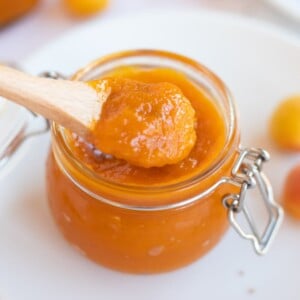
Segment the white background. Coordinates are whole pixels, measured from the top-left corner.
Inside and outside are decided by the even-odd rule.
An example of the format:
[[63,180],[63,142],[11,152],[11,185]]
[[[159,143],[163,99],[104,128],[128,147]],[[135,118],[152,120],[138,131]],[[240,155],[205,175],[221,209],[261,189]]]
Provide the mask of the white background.
[[[51,41],[65,32],[89,20],[90,19],[82,20],[75,19],[66,13],[61,4],[61,0],[40,0],[39,6],[30,14],[24,18],[13,24],[0,30],[0,61],[14,61],[23,60],[32,54],[35,50]],[[260,0],[111,0],[109,8],[104,12],[93,18],[110,18],[130,13],[139,13],[146,10],[162,10],[191,9],[196,10],[211,9],[230,12],[248,16],[252,18],[262,19],[277,25],[300,36],[300,24],[295,22],[288,16],[283,14],[269,4],[268,1]]]
[[[238,237],[231,229],[221,243],[203,259],[196,262],[190,266],[171,273],[153,276],[135,276],[109,271],[87,260],[74,250],[63,240],[50,215],[45,196],[44,177],[45,159],[48,149],[48,135],[32,140],[25,159],[19,161],[19,166],[0,182],[0,300],[100,300],[122,300],[185,299],[190,300],[211,299],[299,300],[300,233],[298,224],[287,217],[270,253],[263,258],[256,256],[248,243]],[[204,20],[203,15],[197,14],[197,19],[183,18],[190,25],[188,30],[174,33],[174,29],[162,22],[157,22],[142,24],[141,20],[133,25],[128,22],[95,22],[93,29],[86,25],[85,30],[74,33],[27,61],[30,72],[35,73],[40,70],[58,69],[67,74],[97,56],[123,48],[126,41],[134,48],[149,46],[177,51],[203,62],[223,78],[235,96],[239,108],[243,140],[244,145],[263,147],[272,150],[272,161],[265,169],[273,184],[277,200],[282,189],[281,185],[287,171],[300,158],[280,154],[272,148],[266,136],[266,121],[277,100],[299,90],[300,74],[299,48],[286,41],[244,24],[210,19]],[[0,31],[0,60],[23,60],[37,49],[81,23],[65,16],[59,4],[49,0],[39,7],[34,13],[17,23]],[[127,13],[138,13],[144,10],[191,8],[224,10],[266,20],[300,36],[299,25],[289,20],[261,0],[123,0],[114,0],[107,12],[95,18],[111,19]],[[114,36],[105,47],[93,40],[94,36]],[[147,28],[148,35],[152,31],[162,33],[151,39],[142,34]],[[197,48],[202,38],[206,41],[200,53]],[[86,42],[89,47],[77,47],[78,40]],[[67,49],[73,49],[71,59],[66,59]],[[184,44],[178,46],[177,37],[185,40]],[[254,44],[256,54],[251,53]],[[223,56],[218,55],[221,47]],[[174,18],[168,21],[174,25]]]

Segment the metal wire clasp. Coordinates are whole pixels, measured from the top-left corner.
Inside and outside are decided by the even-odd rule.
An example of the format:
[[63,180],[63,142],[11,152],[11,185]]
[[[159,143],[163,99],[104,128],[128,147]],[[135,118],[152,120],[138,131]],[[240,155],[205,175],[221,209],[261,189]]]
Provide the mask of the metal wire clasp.
[[[240,154],[232,170],[232,183],[240,187],[239,193],[225,195],[223,198],[223,203],[228,209],[228,217],[231,224],[240,236],[251,241],[256,252],[261,255],[266,253],[270,244],[278,230],[283,218],[283,210],[274,200],[272,188],[262,171],[263,164],[269,160],[269,153],[262,149],[251,148],[240,150]],[[258,232],[257,227],[247,207],[245,200],[248,189],[258,188],[264,202],[268,215],[268,224],[261,234]],[[236,217],[241,213],[244,215],[245,219],[249,226],[251,232],[246,232],[239,224]]]

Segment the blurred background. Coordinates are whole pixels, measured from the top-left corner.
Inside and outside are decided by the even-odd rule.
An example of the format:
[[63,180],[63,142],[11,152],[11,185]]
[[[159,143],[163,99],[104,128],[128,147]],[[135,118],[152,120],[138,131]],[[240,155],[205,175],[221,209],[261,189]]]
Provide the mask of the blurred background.
[[24,60],[36,50],[67,31],[77,26],[94,18],[99,18],[103,19],[112,18],[126,14],[137,14],[146,11],[157,11],[183,9],[203,10],[205,9],[230,12],[230,13],[242,15],[252,18],[266,21],[294,34],[300,38],[300,18],[296,11],[298,6],[300,11],[300,0],[0,0],[0,61],[9,61],[14,62]]

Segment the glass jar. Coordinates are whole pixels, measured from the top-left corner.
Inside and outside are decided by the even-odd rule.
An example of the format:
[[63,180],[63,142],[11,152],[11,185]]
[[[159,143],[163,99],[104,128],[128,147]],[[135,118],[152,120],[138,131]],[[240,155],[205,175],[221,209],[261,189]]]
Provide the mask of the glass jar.
[[26,13],[35,6],[38,1],[39,0],[1,0],[0,3],[0,27],[20,17]]
[[[153,68],[162,67],[177,70],[184,74],[195,84],[211,97],[222,115],[226,126],[226,138],[225,145],[210,166],[191,178],[172,184],[161,186],[137,186],[113,183],[103,179],[77,159],[68,143],[64,128],[56,124],[52,124],[52,145],[47,164],[47,194],[52,213],[64,237],[82,253],[94,261],[104,266],[121,271],[136,273],[154,273],[167,271],[187,265],[205,254],[219,242],[230,224],[245,238],[251,240],[258,254],[264,253],[277,229],[282,217],[282,209],[273,201],[271,188],[261,172],[261,165],[268,159],[266,151],[258,149],[240,149],[239,144],[239,132],[234,104],[230,94],[221,80],[204,66],[188,58],[170,52],[147,50],[139,50],[118,53],[101,58],[77,72],[71,79],[85,81],[98,78],[120,66],[141,66],[145,68]],[[257,233],[245,205],[245,195],[248,189],[257,186],[269,211],[269,222],[262,236]],[[252,232],[245,233],[234,217],[240,213],[244,214]]]
[[[30,139],[48,132],[50,128],[49,121],[20,106],[1,97],[0,97],[0,179],[6,176],[23,157],[26,153],[26,151],[18,151],[29,145],[25,142]],[[14,64],[7,64],[11,67],[18,69],[21,69]],[[39,75],[43,77],[49,77],[47,73]]]

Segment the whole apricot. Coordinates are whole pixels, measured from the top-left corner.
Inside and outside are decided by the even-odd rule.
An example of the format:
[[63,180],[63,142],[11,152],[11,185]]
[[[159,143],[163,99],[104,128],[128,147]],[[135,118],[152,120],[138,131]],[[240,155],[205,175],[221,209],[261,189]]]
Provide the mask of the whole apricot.
[[279,104],[275,110],[271,118],[270,123],[270,133],[272,138],[277,145],[281,148],[287,150],[300,150],[300,96],[295,96],[286,99]]
[[63,0],[65,4],[69,11],[75,15],[80,16],[87,16],[101,11],[105,9],[108,5],[109,1],[107,0]]
[[282,203],[284,207],[286,212],[293,217],[297,219],[300,219],[300,165],[298,165],[292,169],[289,173],[286,179],[284,187]]

